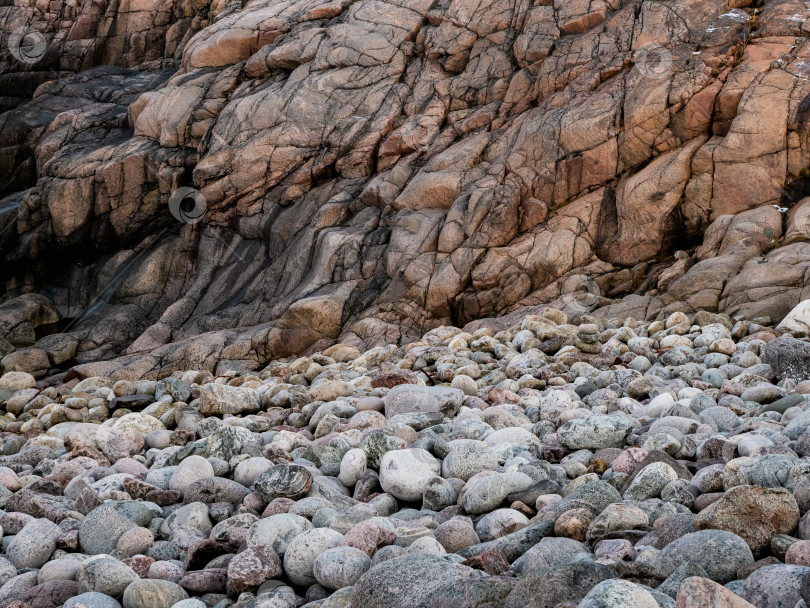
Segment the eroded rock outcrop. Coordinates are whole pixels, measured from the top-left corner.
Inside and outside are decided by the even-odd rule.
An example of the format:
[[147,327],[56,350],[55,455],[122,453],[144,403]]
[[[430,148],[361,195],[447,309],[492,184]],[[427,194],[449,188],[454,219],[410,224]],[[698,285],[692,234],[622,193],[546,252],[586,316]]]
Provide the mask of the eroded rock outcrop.
[[[470,323],[552,303],[575,314],[664,318],[673,312],[702,310],[778,320],[809,295],[806,181],[810,155],[806,118],[810,109],[808,10],[800,0],[749,2],[712,0],[547,2],[453,0],[437,3],[418,0],[181,2],[68,6],[46,13],[33,5],[0,7],[3,30],[29,26],[43,34],[48,50],[34,65],[22,65],[3,48],[0,80],[28,84],[34,99],[5,98],[0,123],[3,176],[0,218],[6,307],[31,293],[49,298],[59,332],[25,341],[6,337],[3,370],[151,379],[179,369],[257,368],[271,359],[317,350],[338,342],[362,349],[413,338],[436,326]],[[195,188],[204,198],[202,222],[185,223],[172,216],[168,202],[180,187]]]

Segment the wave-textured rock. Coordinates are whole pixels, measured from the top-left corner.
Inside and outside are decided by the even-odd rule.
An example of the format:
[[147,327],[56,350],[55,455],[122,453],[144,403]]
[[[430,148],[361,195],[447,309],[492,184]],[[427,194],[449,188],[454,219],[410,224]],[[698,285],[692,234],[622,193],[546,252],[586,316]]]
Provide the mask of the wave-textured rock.
[[[236,2],[50,3],[47,8],[28,0],[0,8],[1,29],[33,28],[48,42],[44,56],[32,65],[19,64],[5,44],[0,52],[0,81],[16,93],[2,98],[0,121],[0,245],[5,303],[0,306],[2,368],[44,375],[67,371],[76,377],[157,378],[182,369],[259,368],[270,360],[341,343],[343,349],[411,340],[440,325],[462,325],[484,318],[521,315],[550,303],[603,316],[665,318],[674,311],[709,311],[779,320],[808,295],[810,199],[804,199],[810,162],[807,9],[802,0],[672,0],[665,2],[609,0],[439,0],[283,0]],[[203,222],[177,222],[168,201],[180,187],[196,188],[205,198]]]

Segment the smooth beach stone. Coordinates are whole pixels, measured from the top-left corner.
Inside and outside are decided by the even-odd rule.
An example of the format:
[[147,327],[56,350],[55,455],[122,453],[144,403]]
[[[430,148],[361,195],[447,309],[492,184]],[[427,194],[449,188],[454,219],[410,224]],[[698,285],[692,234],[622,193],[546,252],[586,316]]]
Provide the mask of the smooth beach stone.
[[318,583],[329,589],[338,589],[351,586],[371,567],[371,558],[364,552],[353,547],[337,546],[323,552],[315,561],[313,567],[313,574]]
[[141,579],[130,584],[123,593],[123,608],[172,608],[177,602],[188,599],[188,593],[180,586],[172,582],[163,580]]

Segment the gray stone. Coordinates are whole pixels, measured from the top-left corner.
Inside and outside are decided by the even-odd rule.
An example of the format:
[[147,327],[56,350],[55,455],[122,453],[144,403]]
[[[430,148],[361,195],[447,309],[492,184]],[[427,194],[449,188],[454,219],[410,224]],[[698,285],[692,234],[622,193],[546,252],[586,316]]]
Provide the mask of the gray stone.
[[586,596],[595,586],[616,576],[615,572],[607,566],[590,562],[580,562],[554,569],[547,568],[530,571],[520,578],[504,604],[504,608],[552,608],[564,602],[576,603]]
[[284,555],[283,563],[285,572],[290,580],[297,585],[310,585],[317,582],[313,573],[313,569],[316,559],[327,550],[336,547],[342,539],[343,535],[333,530],[326,528],[317,528],[312,530],[308,530],[296,536],[290,543]]
[[39,584],[55,580],[76,580],[81,566],[81,561],[68,557],[63,557],[48,562],[40,568],[38,579]]
[[494,451],[485,444],[469,441],[453,447],[442,463],[442,475],[446,478],[457,478],[466,481],[475,474],[487,470],[496,470],[498,466],[498,458]]
[[367,457],[364,451],[359,448],[352,448],[345,453],[342,457],[340,463],[338,476],[341,482],[348,487],[354,487],[367,470]]
[[172,608],[177,602],[188,599],[188,593],[177,584],[170,581],[153,579],[142,579],[134,582],[127,588],[123,595],[123,608]]
[[195,541],[208,536],[213,526],[208,514],[208,506],[198,501],[184,506],[172,512],[160,526],[160,531],[164,538],[168,537],[171,542],[182,550],[187,550]]
[[62,608],[121,608],[121,604],[115,599],[104,594],[95,592],[87,592],[74,597],[65,602]]
[[222,458],[223,460],[228,461],[234,456],[242,453],[246,445],[256,442],[252,432],[245,428],[241,427],[227,425],[217,429],[206,438],[208,455],[210,457]]
[[739,596],[759,608],[793,608],[801,599],[800,590],[803,580],[810,572],[810,568],[805,566],[778,564],[757,569],[746,579]]
[[260,520],[253,524],[247,534],[246,541],[249,546],[267,545],[272,547],[277,554],[283,555],[294,538],[305,531],[314,529],[312,523],[303,517],[289,513],[273,515]]
[[528,475],[518,472],[508,472],[488,475],[475,480],[464,490],[463,506],[468,513],[477,514],[489,512],[500,506],[507,496],[515,492],[523,491],[533,485],[533,480]]
[[578,605],[578,608],[660,608],[658,603],[648,589],[628,581],[617,579],[610,579],[597,584]]
[[427,484],[423,496],[423,508],[438,511],[450,506],[455,505],[458,497],[456,490],[448,480],[437,476],[430,479]]
[[83,562],[77,578],[80,593],[97,592],[113,597],[119,597],[132,582],[139,580],[139,576],[132,569],[116,559],[108,555],[101,555],[87,559]]
[[136,527],[134,522],[120,513],[113,507],[106,505],[102,505],[89,513],[81,523],[79,529],[79,540],[82,550],[89,555],[108,554],[113,552],[121,535],[129,529]]
[[632,504],[622,502],[608,505],[589,525],[586,535],[587,540],[594,545],[604,537],[610,538],[611,535],[629,530],[648,530],[650,523],[648,514],[641,508]]
[[6,549],[8,559],[18,568],[38,568],[44,565],[50,558],[56,548],[56,541],[62,533],[62,529],[50,520],[42,518],[28,523],[14,538]]
[[802,411],[792,419],[785,428],[783,432],[786,435],[791,439],[797,440],[810,426],[810,411]]
[[724,584],[735,579],[739,570],[754,563],[754,559],[750,549],[743,539],[733,533],[717,530],[704,530],[684,535],[665,546],[656,557],[655,563],[662,576],[668,577],[682,564],[692,562],[705,569],[712,581]]
[[17,575],[17,568],[12,564],[10,560],[5,557],[0,556],[0,586],[4,585],[4,584]]
[[389,418],[389,424],[393,427],[404,425],[412,428],[416,431],[420,431],[425,429],[442,423],[444,419],[442,412],[410,412],[412,413],[398,414]]
[[[721,388],[722,384],[725,379],[719,372],[713,369],[704,371],[701,377],[702,380],[711,384],[715,388]],[[690,404],[690,408],[697,413],[699,413],[700,407],[696,408],[694,407],[696,404],[694,400]]]
[[371,566],[371,558],[365,553],[359,549],[347,546],[338,546],[327,550],[318,556],[313,565],[313,574],[318,583],[327,588],[336,590],[345,587],[352,586]]
[[[453,579],[443,586],[433,591],[430,596],[431,606],[446,608],[500,607],[514,587],[516,579],[508,577],[479,577],[468,579]],[[325,603],[321,608],[345,608],[341,606],[329,606]]]
[[456,553],[461,556],[467,558],[482,554],[492,550],[502,551],[510,563],[516,560],[544,538],[552,535],[554,531],[554,523],[547,521],[539,521],[517,531],[497,539],[463,548]]
[[789,336],[782,336],[764,345],[760,352],[760,359],[771,366],[776,374],[781,377],[786,376],[800,381],[810,376],[810,343],[799,340]]
[[250,490],[242,485],[233,480],[221,477],[213,477],[202,479],[194,482],[188,486],[184,494],[184,502],[188,503],[193,502],[201,502],[206,504],[221,503],[228,503],[237,508],[248,494],[250,494]]
[[203,479],[214,477],[214,470],[212,465],[206,458],[196,455],[191,455],[186,458],[178,465],[169,482],[169,489],[183,493],[194,482]]
[[763,408],[762,412],[773,412],[784,413],[789,409],[801,405],[805,400],[805,395],[799,394],[792,394],[777,400],[769,404]]
[[567,448],[572,450],[589,449],[594,450],[608,448],[622,447],[625,439],[634,426],[628,419],[619,416],[593,415],[588,417],[571,420],[558,429],[557,434],[560,444]]
[[708,573],[698,564],[691,562],[687,562],[680,565],[657,589],[659,591],[673,598],[676,598],[678,589],[683,581],[688,578],[695,576],[704,578],[708,578]]
[[509,508],[497,509],[481,517],[476,524],[476,531],[482,541],[491,541],[523,528],[527,526],[529,522],[528,518],[522,513],[516,510]]
[[168,491],[171,478],[178,467],[176,466],[166,466],[162,468],[150,470],[144,480],[145,482]]
[[234,470],[234,480],[245,487],[250,487],[260,475],[274,466],[272,461],[263,457],[251,457],[239,463]]
[[13,577],[0,587],[0,602],[9,599],[14,599],[20,596],[27,591],[33,588],[37,585],[38,573],[35,569],[32,571],[28,571]]
[[763,404],[774,402],[786,396],[785,392],[781,389],[769,383],[763,382],[746,389],[739,397],[744,401],[751,401]]
[[351,605],[363,608],[428,608],[436,606],[432,599],[445,588],[457,581],[468,582],[472,572],[469,568],[455,564],[441,557],[419,553],[398,556],[376,564],[353,585]]
[[703,410],[699,415],[700,420],[716,429],[720,432],[728,432],[738,426],[740,422],[738,416],[728,408],[718,405]]
[[200,600],[195,598],[189,598],[176,603],[171,608],[208,608],[207,604]]
[[800,478],[804,475],[810,473],[810,461],[799,459],[789,455],[781,454],[768,454],[748,460],[741,465],[740,470],[745,476],[749,484],[772,488],[784,487],[792,491]]
[[608,505],[619,502],[623,499],[616,488],[605,482],[601,481],[595,482],[582,484],[564,498],[557,506],[555,513],[555,519],[565,512],[572,509],[583,508],[587,509],[595,515],[599,515]]
[[588,549],[584,544],[576,540],[560,537],[546,537],[532,547],[512,564],[512,570],[518,574],[526,574],[544,569],[557,569],[569,564],[574,556],[580,553],[587,553]]
[[678,479],[678,475],[674,469],[664,462],[655,462],[646,466],[637,473],[627,489],[624,493],[624,500],[635,500],[642,501],[651,498],[658,498],[664,487],[671,482]]
[[108,506],[116,510],[117,512],[130,520],[138,526],[148,527],[150,523],[154,518],[162,516],[163,512],[159,506],[152,502],[135,500],[109,500],[104,503],[104,506]]
[[167,377],[157,382],[155,386],[155,399],[159,400],[165,395],[171,396],[173,402],[185,402],[189,400],[190,396],[190,388],[187,383],[177,378]]
[[399,440],[387,434],[381,430],[371,430],[363,439],[360,447],[366,454],[368,466],[375,469],[379,468],[381,460],[384,454],[392,450],[397,450],[401,448]]
[[415,412],[439,412],[448,417],[453,417],[461,405],[465,397],[464,393],[460,390],[452,388],[406,384],[396,386],[389,391],[385,398],[385,414],[387,418],[400,414]]

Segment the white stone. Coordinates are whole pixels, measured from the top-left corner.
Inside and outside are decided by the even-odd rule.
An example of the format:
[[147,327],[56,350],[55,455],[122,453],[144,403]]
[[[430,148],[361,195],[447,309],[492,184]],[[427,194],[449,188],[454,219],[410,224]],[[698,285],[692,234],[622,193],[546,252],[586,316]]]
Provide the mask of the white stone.
[[302,533],[295,537],[289,545],[285,553],[283,562],[284,570],[290,580],[296,585],[305,586],[312,585],[317,581],[313,573],[314,563],[320,555],[329,549],[336,547],[344,536],[330,528],[316,528]]
[[792,309],[777,326],[777,329],[785,331],[807,332],[810,333],[810,299],[801,302]]
[[341,460],[339,476],[340,481],[345,485],[352,488],[366,471],[367,467],[367,458],[365,452],[359,448],[353,448],[348,451]]
[[260,475],[275,465],[272,461],[263,457],[251,457],[244,460],[237,465],[234,471],[234,480],[246,487],[250,487]]
[[21,371],[13,371],[3,374],[0,378],[0,390],[4,390],[13,393],[25,389],[36,388],[36,380],[32,375]]
[[213,466],[207,459],[197,455],[193,455],[185,458],[178,466],[171,478],[169,484],[169,489],[183,493],[193,483],[199,480],[215,477]]
[[429,479],[440,474],[440,462],[425,450],[417,448],[412,449],[394,450],[385,453],[381,460],[379,473],[381,485],[384,491],[400,500],[409,501],[416,501],[421,499]]
[[300,534],[313,529],[312,523],[302,516],[289,513],[283,513],[270,516],[260,520],[253,524],[247,534],[246,541],[248,546],[265,545],[271,546],[277,554],[283,555],[292,541]]

